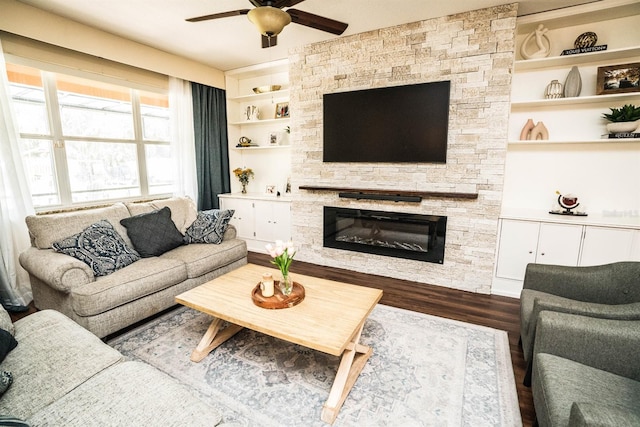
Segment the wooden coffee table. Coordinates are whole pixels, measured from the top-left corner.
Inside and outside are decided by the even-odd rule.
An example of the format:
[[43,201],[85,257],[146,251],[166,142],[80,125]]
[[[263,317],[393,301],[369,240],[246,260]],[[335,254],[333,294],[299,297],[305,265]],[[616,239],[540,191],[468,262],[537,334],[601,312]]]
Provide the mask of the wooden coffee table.
[[[333,424],[341,407],[372,352],[372,348],[359,343],[365,321],[382,296],[381,290],[296,274],[292,274],[293,280],[303,285],[305,289],[305,298],[299,305],[282,309],[267,309],[256,306],[252,301],[251,292],[261,279],[262,273],[271,272],[274,277],[279,277],[279,271],[256,265],[248,264],[177,296],[176,301],[181,304],[213,316],[213,321],[191,356],[192,361],[199,362],[213,350],[245,327],[283,340],[336,356],[341,356],[341,361],[328,398],[322,409],[321,420]],[[226,328],[221,329],[225,320],[230,323]]]

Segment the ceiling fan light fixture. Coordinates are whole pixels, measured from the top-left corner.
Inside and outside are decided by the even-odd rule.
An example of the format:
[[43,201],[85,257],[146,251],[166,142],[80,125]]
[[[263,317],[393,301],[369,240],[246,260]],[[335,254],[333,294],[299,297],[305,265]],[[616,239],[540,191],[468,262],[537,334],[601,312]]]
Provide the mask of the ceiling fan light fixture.
[[270,6],[261,6],[250,10],[247,15],[249,20],[253,23],[261,34],[268,37],[276,36],[281,32],[283,28],[291,22],[291,18],[289,14],[280,9]]

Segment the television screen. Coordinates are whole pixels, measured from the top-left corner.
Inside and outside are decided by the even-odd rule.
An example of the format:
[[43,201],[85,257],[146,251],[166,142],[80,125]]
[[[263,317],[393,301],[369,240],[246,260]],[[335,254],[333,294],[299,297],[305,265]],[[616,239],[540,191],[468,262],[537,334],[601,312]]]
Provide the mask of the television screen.
[[428,83],[327,94],[323,95],[323,162],[403,162],[446,163],[450,85],[450,81]]

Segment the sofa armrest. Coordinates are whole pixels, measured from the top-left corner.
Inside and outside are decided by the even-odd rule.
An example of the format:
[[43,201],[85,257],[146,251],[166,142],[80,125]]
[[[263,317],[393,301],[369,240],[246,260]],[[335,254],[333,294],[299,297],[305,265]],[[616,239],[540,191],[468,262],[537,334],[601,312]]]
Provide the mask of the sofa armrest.
[[640,360],[637,356],[637,351],[640,346],[640,320],[618,320],[597,318],[549,311],[542,311],[538,320],[535,338],[534,356],[540,353],[548,353],[615,374],[640,381]]
[[640,320],[640,303],[620,304],[615,305],[578,301],[551,295],[547,298],[536,296],[534,302],[532,313],[532,319],[537,319],[542,311],[552,311],[601,318],[621,320]]
[[24,252],[20,254],[19,260],[22,267],[29,273],[56,290],[67,293],[70,291],[71,287],[86,284],[95,281],[94,273],[88,265],[72,257],[65,254],[58,253],[50,249],[38,249],[34,247],[30,247]]
[[237,230],[233,225],[229,224],[228,224],[227,228],[223,236],[223,241],[232,240],[236,238],[237,236]]
[[568,427],[609,426],[614,427],[640,425],[640,410],[618,406],[591,403],[581,402],[574,402],[571,407],[570,416]]

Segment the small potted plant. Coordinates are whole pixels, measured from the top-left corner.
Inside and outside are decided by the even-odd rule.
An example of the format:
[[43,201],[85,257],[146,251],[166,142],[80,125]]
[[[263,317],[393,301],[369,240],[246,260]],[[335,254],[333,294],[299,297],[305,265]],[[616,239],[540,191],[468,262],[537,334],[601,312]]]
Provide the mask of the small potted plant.
[[640,107],[631,104],[627,104],[619,108],[610,108],[611,113],[604,113],[603,117],[612,123],[607,124],[607,130],[611,133],[634,132],[640,127]]

